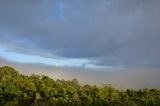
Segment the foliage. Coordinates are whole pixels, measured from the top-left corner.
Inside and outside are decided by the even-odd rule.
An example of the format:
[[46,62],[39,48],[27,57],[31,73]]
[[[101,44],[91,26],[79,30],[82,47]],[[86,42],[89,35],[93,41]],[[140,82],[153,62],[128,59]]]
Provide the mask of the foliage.
[[114,88],[110,85],[108,85],[101,87],[97,87],[95,84],[94,86],[88,85],[83,85],[85,86],[79,85],[78,79],[73,79],[72,81],[58,80],[55,81],[47,76],[41,75],[42,76],[36,75],[26,76],[18,73],[18,71],[17,71],[11,67],[5,66],[1,67],[0,68],[0,106],[29,106],[27,105],[34,106],[159,106],[160,102],[160,90],[156,89],[143,89],[133,90],[129,89],[122,91],[118,90]]

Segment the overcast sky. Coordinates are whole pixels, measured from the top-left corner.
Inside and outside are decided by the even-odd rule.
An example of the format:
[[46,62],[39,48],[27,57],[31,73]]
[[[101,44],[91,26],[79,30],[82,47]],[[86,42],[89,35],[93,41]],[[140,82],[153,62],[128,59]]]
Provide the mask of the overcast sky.
[[107,71],[129,70],[127,71],[133,70],[147,69],[160,70],[160,0],[0,0],[0,57],[7,60],[21,63],[32,64],[38,63],[39,64],[44,64],[48,66],[53,66],[75,68],[81,69],[78,71],[86,70]]

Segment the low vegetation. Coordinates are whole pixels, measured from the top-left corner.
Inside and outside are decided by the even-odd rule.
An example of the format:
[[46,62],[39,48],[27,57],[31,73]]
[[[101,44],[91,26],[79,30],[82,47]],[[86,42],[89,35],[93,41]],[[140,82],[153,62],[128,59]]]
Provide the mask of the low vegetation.
[[5,66],[1,67],[0,68],[0,106],[159,106],[160,104],[160,90],[156,89],[142,89],[134,90],[130,89],[124,90],[118,90],[114,88],[110,85],[108,85],[101,87],[97,87],[95,84],[94,86],[88,85],[79,85],[78,79],[74,79],[70,81],[60,80],[54,80],[48,77],[49,76],[40,75],[42,76],[36,75],[27,76],[25,75],[19,74],[16,70],[11,67]]

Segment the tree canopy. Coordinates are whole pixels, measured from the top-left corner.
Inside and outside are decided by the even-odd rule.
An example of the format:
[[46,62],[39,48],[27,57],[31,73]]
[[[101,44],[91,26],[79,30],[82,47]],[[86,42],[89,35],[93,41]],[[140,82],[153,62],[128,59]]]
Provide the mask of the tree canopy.
[[80,85],[77,79],[74,79],[70,81],[62,80],[54,80],[51,78],[47,76],[43,75],[34,75],[28,76],[20,74],[14,68],[7,66],[2,66],[4,67],[0,67],[0,106],[54,106],[159,106],[160,102],[160,90],[156,89],[144,89],[132,90],[134,89],[120,90],[116,89],[110,85],[101,86],[81,85]]

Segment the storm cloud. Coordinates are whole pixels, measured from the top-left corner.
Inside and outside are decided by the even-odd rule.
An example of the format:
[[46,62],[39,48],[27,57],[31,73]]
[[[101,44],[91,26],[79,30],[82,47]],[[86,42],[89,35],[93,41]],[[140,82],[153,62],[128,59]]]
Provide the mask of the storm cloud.
[[33,0],[0,0],[0,43],[1,47],[5,47],[7,51],[15,52],[30,55],[37,55],[49,58],[59,57],[68,58],[81,58],[90,60],[94,64],[102,66],[126,67],[139,68],[160,68],[160,19],[160,0],[92,0]]

